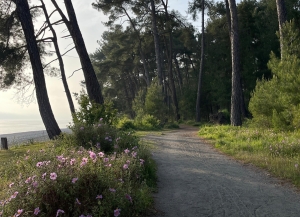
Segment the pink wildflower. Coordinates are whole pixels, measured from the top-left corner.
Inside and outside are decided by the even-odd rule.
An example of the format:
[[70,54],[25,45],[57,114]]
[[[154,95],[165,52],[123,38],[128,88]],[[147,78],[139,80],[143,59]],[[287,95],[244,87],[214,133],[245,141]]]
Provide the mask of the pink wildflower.
[[19,192],[18,191],[14,192],[13,196],[12,194],[10,198],[13,199],[17,197],[15,196],[17,196]]
[[131,154],[133,158],[136,158],[137,154],[137,152],[132,152]]
[[109,191],[114,192],[112,193],[116,192],[116,189],[112,188],[109,188]]
[[104,197],[102,195],[98,195],[97,194],[96,199],[102,199]]
[[72,183],[74,183],[79,179],[77,178],[73,178],[72,181]]
[[130,151],[128,148],[124,150],[124,151],[127,155]]
[[143,165],[145,161],[146,160],[140,159],[140,164]]
[[18,209],[17,213],[15,215],[16,217],[20,216],[23,212],[23,209]]
[[114,210],[114,216],[117,217],[121,214],[120,213],[121,209],[116,208],[118,209]]
[[25,181],[26,184],[30,183],[32,179],[31,177],[28,177]]
[[76,160],[77,159],[73,158],[70,160],[70,165],[74,165]]
[[89,152],[90,155],[89,155],[91,159],[95,160],[97,156],[96,155],[94,152],[90,151]]
[[59,209],[57,211],[56,217],[59,217],[57,216],[61,213],[65,213],[63,210]]
[[39,207],[37,207],[36,209],[35,207],[34,214],[34,215],[38,215],[40,211]]
[[47,174],[48,173],[44,173],[43,175],[42,173],[42,179],[45,179],[45,177]]
[[54,172],[52,173],[50,173],[50,179],[52,180],[56,180],[57,176],[58,175]]
[[11,183],[10,185],[9,183],[9,188],[11,188],[14,184],[15,183]]
[[88,158],[84,158],[86,157],[82,158],[82,161],[80,165],[81,167],[87,164],[88,160]]
[[38,167],[39,167],[43,166],[43,162],[39,162],[35,165]]
[[128,169],[128,164],[124,164],[123,167],[123,169],[126,169],[124,170]]
[[36,181],[35,180],[32,184],[34,188],[38,187],[38,182]]
[[104,157],[104,153],[103,152],[99,152],[98,154],[100,158]]
[[106,164],[109,160],[109,158],[104,158],[103,160]]
[[125,197],[125,198],[131,202],[132,204],[132,199],[130,195],[126,194]]

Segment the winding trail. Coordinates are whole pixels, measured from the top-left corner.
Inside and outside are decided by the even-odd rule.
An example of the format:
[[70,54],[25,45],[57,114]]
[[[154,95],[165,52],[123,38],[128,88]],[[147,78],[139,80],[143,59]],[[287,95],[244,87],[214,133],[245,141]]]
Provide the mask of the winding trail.
[[198,128],[192,127],[185,127],[178,130],[169,132],[161,136],[155,135],[149,135],[144,138],[155,142],[157,147],[153,152],[153,158],[157,162],[158,170],[158,193],[154,194],[156,217],[191,217],[226,216],[246,217],[250,216],[291,217],[300,217],[300,194],[289,185],[282,185],[279,180],[271,177],[265,172],[252,166],[247,166],[235,161],[224,155],[219,153],[210,145],[204,143],[197,135]]

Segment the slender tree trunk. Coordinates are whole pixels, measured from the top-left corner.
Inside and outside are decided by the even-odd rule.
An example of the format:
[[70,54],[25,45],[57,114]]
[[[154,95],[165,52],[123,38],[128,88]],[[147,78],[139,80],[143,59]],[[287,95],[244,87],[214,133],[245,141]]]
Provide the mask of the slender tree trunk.
[[69,89],[65,73],[65,70],[63,61],[58,44],[57,37],[56,33],[50,21],[49,16],[44,3],[43,0],[41,0],[42,6],[46,20],[51,31],[53,36],[53,39],[52,39],[56,53],[59,63],[61,74],[61,76],[64,88],[67,98],[69,105],[69,109],[70,107],[71,114],[75,113],[75,109],[71,94]]
[[229,4],[231,21],[231,44],[232,66],[232,83],[231,104],[231,125],[234,126],[240,126],[242,125],[241,116],[241,102],[242,96],[241,98],[242,93],[241,84],[240,72],[239,61],[239,43],[238,24],[238,20],[237,13],[236,4],[235,0],[229,0]]
[[73,7],[72,0],[64,0],[66,8],[69,17],[69,21],[58,6],[56,2],[56,0],[51,0],[53,4],[57,10],[60,14],[68,29],[73,39],[75,46],[76,49],[79,56],[82,67],[83,72],[85,79],[87,91],[90,100],[100,104],[104,104],[104,100],[102,95],[101,88],[97,79],[95,72],[88,54],[86,48],[77,20],[75,12]]
[[283,54],[283,48],[284,50],[283,45],[284,47],[283,42],[283,35],[282,31],[283,25],[286,21],[287,17],[286,19],[286,15],[287,11],[286,13],[285,1],[283,0],[276,0],[277,11],[278,17],[279,26],[280,42],[281,58],[282,60]]
[[[175,109],[175,119],[177,122],[180,118],[178,103],[177,95],[176,90],[174,79],[173,70],[173,66],[172,62],[173,56],[173,42],[172,29],[171,24],[166,24],[168,25],[169,37],[169,53],[168,57],[169,67],[169,81],[172,94],[172,98]],[[163,0],[161,0],[165,10],[166,16],[167,19],[170,20],[168,11],[167,7],[167,3],[166,5]]]
[[35,38],[33,25],[29,7],[27,0],[15,0],[18,16],[22,26],[27,43],[27,47],[33,72],[33,77],[35,85],[36,91],[36,95],[40,113],[47,132],[50,139],[53,139],[61,133],[61,131],[54,117],[51,106],[49,100],[43,71],[43,67],[41,61],[38,47]]
[[201,99],[201,88],[202,78],[204,66],[204,48],[205,44],[204,42],[205,38],[204,33],[204,0],[202,0],[202,29],[201,46],[201,55],[200,66],[198,82],[197,98],[196,105],[196,122],[200,122],[201,115],[200,111]]
[[173,59],[174,57],[175,66],[177,71],[179,83],[180,90],[182,91],[183,86],[183,82],[181,72],[178,61],[176,57],[176,54],[175,53]]
[[151,11],[152,25],[152,29],[154,38],[155,48],[156,59],[157,69],[159,84],[160,85],[164,84],[163,83],[163,79],[162,64],[162,58],[160,45],[160,41],[157,27],[156,20],[156,12],[155,7],[154,0],[150,0],[151,6]]
[[[246,107],[245,104],[244,96],[242,88],[242,81],[240,82],[241,88],[241,96],[240,94],[241,99],[240,103],[241,103],[240,107],[241,109],[241,113],[242,117],[248,117],[248,112]],[[230,41],[231,43],[231,18],[229,6],[228,0],[225,0],[226,10],[226,14],[228,25],[229,31],[229,35]]]

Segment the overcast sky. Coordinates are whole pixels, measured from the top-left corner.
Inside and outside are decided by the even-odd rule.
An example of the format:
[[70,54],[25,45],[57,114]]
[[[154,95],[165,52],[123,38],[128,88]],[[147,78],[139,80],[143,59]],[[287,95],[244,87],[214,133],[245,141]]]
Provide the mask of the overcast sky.
[[[91,4],[94,0],[73,0],[73,4],[75,9],[78,21],[88,52],[91,53],[95,51],[98,47],[97,40],[100,40],[102,34],[106,29],[101,22],[107,20],[106,16],[92,8]],[[29,105],[23,105],[19,103],[15,97],[14,98],[16,90],[12,89],[4,92],[0,91],[0,119],[14,120],[21,119],[41,119],[38,109],[37,103],[32,103]],[[58,122],[67,124],[71,119],[69,108],[63,87],[60,79],[47,76],[46,79],[48,93],[53,112]],[[78,56],[75,51],[71,51],[68,55],[64,57],[64,61],[66,70],[67,78],[77,69],[81,68]],[[188,0],[169,0],[169,5],[171,9],[178,10],[183,16],[187,16]],[[68,80],[69,87],[71,92],[79,92],[81,89],[79,82],[83,79],[82,71],[78,71],[70,78]],[[60,40],[60,48],[62,53],[72,47],[68,46],[72,41],[69,40]],[[42,23],[45,19],[41,16],[38,20],[38,23]],[[61,36],[66,35],[61,30],[57,32]],[[58,0],[58,1],[63,9],[63,0]],[[46,62],[56,57],[51,57]],[[36,0],[32,0],[33,3],[38,1]],[[49,0],[44,1],[49,4]],[[56,20],[54,16],[52,20]],[[36,30],[39,26],[35,26]],[[193,23],[197,26],[198,24]]]

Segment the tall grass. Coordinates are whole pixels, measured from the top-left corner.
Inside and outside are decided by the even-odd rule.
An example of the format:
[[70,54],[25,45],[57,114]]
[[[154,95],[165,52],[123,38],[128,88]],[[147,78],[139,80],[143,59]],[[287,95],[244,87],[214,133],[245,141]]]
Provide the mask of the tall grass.
[[300,163],[300,134],[298,131],[292,132],[280,132],[269,129],[263,129],[248,127],[217,126],[202,126],[199,131],[199,136],[208,139],[215,147],[223,152],[232,156],[239,160],[241,160],[246,163],[251,163],[267,170],[272,174],[280,178],[291,181],[295,186],[300,187]]

